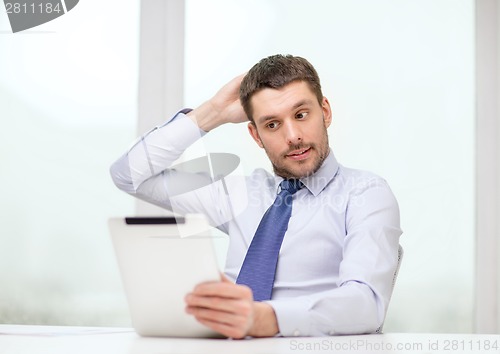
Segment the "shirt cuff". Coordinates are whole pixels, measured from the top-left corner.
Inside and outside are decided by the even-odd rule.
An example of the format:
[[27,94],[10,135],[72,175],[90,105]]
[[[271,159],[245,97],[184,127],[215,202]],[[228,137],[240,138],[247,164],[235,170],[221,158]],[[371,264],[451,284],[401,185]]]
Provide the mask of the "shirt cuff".
[[301,299],[295,298],[293,299],[283,299],[266,301],[274,310],[277,319],[279,330],[279,335],[286,337],[295,336],[311,336],[311,321],[310,317],[311,301],[308,299]]
[[185,116],[186,115],[194,109],[188,108],[184,108],[168,119],[161,125],[156,128],[160,128],[168,124],[176,119],[176,118]]

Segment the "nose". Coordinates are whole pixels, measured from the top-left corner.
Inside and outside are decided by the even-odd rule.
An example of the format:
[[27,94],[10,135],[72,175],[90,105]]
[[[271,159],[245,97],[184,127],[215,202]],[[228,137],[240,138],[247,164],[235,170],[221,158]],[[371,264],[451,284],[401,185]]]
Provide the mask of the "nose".
[[299,126],[295,120],[293,120],[285,122],[285,127],[284,131],[286,135],[285,137],[288,145],[297,145],[301,143],[303,138],[302,136],[302,132]]

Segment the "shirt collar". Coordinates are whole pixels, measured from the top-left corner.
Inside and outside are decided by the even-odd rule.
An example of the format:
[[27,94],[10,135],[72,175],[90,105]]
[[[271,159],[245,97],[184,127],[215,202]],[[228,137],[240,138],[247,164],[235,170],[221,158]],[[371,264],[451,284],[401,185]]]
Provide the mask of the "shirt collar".
[[[300,180],[309,191],[316,197],[333,179],[336,175],[339,169],[339,165],[334,155],[332,150],[330,149],[329,153],[321,166],[316,173],[312,175],[305,178],[301,178]],[[275,176],[275,187],[278,192],[278,187],[281,182],[283,178],[279,176]]]

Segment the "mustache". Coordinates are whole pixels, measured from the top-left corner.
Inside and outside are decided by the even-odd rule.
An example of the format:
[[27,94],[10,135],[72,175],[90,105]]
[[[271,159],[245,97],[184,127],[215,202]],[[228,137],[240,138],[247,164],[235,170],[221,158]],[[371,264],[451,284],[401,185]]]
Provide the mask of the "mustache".
[[304,144],[300,143],[302,144],[291,145],[288,150],[284,153],[285,156],[297,150],[306,150],[310,148],[314,148],[315,144]]

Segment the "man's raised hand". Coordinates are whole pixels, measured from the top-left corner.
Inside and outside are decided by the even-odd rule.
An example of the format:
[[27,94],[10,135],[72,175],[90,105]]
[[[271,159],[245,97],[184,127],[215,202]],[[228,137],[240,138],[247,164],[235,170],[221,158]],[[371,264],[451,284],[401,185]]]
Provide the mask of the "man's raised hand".
[[189,113],[188,115],[203,131],[209,131],[225,123],[236,123],[247,122],[248,119],[241,105],[239,98],[239,93],[241,82],[245,75],[245,73],[236,77],[223,86],[213,97]]

